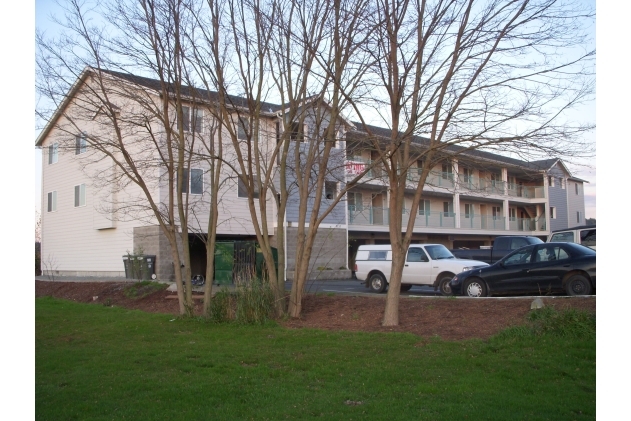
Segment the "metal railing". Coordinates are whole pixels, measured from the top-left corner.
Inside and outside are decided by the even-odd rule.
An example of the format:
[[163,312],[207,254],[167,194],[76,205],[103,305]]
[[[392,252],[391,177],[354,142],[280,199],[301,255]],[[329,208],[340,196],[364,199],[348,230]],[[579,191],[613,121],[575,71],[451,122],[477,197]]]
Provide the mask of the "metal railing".
[[[389,208],[356,206],[350,205],[348,208],[348,221],[349,225],[357,225],[388,226],[390,215]],[[488,216],[460,213],[460,229],[470,229],[500,231],[506,231],[505,222],[507,217],[501,216]],[[441,212],[435,211],[429,212],[421,211],[415,217],[414,227],[440,228],[456,228],[456,214],[452,212]],[[546,231],[545,218],[536,219],[534,218],[509,218],[509,230],[514,231]],[[406,227],[410,216],[409,211],[404,209],[402,216],[402,226]]]

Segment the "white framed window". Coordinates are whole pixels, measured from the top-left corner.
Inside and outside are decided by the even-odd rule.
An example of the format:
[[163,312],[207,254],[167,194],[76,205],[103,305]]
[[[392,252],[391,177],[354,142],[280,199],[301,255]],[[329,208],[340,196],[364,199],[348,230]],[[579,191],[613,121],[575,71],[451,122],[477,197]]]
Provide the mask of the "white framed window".
[[442,179],[446,179],[445,180],[449,179],[453,176],[453,172],[451,162],[447,162],[442,164]]
[[58,143],[54,143],[48,146],[48,164],[53,164],[58,162]]
[[473,217],[474,210],[473,205],[474,204],[465,204],[465,218],[469,218]]
[[512,221],[516,221],[516,209],[514,208],[510,208],[509,211],[509,220]]
[[362,211],[363,209],[363,203],[362,194],[359,192],[348,192],[347,195],[348,206],[351,210]]
[[182,116],[183,114],[182,122],[183,130],[186,132],[191,132],[200,133],[202,132],[203,110],[195,108],[191,109],[191,107],[186,106],[182,106]]
[[579,211],[576,212],[576,218],[577,216],[576,221],[577,223],[581,223],[582,222],[581,219],[581,212]]
[[578,195],[579,193],[579,184],[577,183],[575,183],[575,194]]
[[75,149],[75,155],[84,154],[87,150],[87,138],[86,134],[82,134],[78,136],[76,136]]
[[566,182],[567,182],[565,178],[561,178],[560,181],[560,185],[561,189],[566,189]]
[[419,207],[418,214],[421,215],[428,215],[429,217],[431,211],[430,206],[430,201],[428,200],[421,200],[419,203]]
[[443,213],[445,217],[450,217],[452,212],[452,207],[450,202],[443,202]]
[[240,117],[237,124],[237,138],[240,140],[247,140],[247,135],[250,130],[249,122],[247,118]]
[[189,193],[195,195],[202,195],[204,187],[203,180],[203,175],[204,171],[200,169],[193,168],[193,169],[184,168],[183,173],[182,189],[182,193]]
[[329,200],[330,200],[334,199],[337,195],[337,182],[325,181],[325,198]]
[[555,178],[552,176],[548,176],[548,181],[549,187],[555,187]]
[[493,206],[492,209],[492,216],[493,220],[498,220],[501,216],[501,208],[498,206]]
[[52,191],[47,193],[47,212],[55,212],[57,209],[57,193],[56,191]]
[[552,219],[556,219],[556,208],[554,207],[550,207],[550,218]]
[[86,205],[86,193],[85,184],[80,184],[82,185],[76,185],[74,188],[74,206],[77,207],[82,207]]
[[[238,197],[245,198],[249,197],[248,196],[248,191],[245,184],[243,182],[240,176],[238,179]],[[259,194],[258,181],[256,176],[253,176],[253,188],[254,186],[253,198],[259,198]]]

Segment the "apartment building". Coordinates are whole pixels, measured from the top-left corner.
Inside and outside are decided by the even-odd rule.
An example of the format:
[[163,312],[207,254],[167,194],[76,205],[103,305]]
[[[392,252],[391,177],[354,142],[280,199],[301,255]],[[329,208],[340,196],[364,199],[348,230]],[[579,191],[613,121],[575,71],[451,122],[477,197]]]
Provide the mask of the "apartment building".
[[[167,242],[147,198],[147,193],[156,206],[164,206],[170,193],[164,170],[157,164],[146,168],[147,192],[136,184],[127,182],[121,171],[111,160],[121,156],[115,149],[111,157],[100,156],[87,145],[86,136],[110,139],[112,129],[107,115],[95,104],[91,114],[86,113],[84,87],[91,82],[91,72],[86,70],[37,139],[36,146],[43,148],[42,195],[42,268],[45,273],[72,276],[124,276],[123,255],[139,251],[156,256],[158,278],[171,279],[176,266],[172,260]],[[442,243],[450,247],[489,246],[497,235],[524,234],[546,237],[552,230],[585,224],[583,180],[573,177],[560,159],[527,162],[480,151],[466,152],[453,147],[445,151],[440,162],[433,162],[414,225],[413,241]],[[311,263],[313,276],[348,277],[357,245],[389,242],[388,190],[383,171],[377,163],[322,221],[316,240]],[[113,85],[109,99],[117,113],[129,114],[129,151],[143,157],[142,162],[156,162],[156,148],[149,145],[148,132],[159,145],[167,137],[162,128],[151,121],[138,126],[134,116],[139,113],[137,97],[142,96],[149,103],[159,104],[161,97],[155,80],[108,71],[107,81]],[[363,141],[367,132],[387,137],[388,130],[376,127],[365,127],[345,120],[336,122],[336,139],[329,162],[333,168],[324,183],[323,208],[329,205],[348,180],[363,172],[377,158],[368,143]],[[208,161],[199,159],[185,169],[187,206],[191,214],[189,240],[193,273],[204,273],[206,265],[205,247],[201,239],[208,231],[210,174]],[[225,167],[222,174],[217,230],[219,240],[254,240],[255,236],[247,203],[247,195],[233,168]],[[184,128],[189,137],[199,139],[195,147],[200,156],[218,141],[217,130],[223,130],[200,105],[200,101],[212,102],[214,93],[205,92],[183,110]],[[275,233],[284,229],[288,278],[292,276],[295,261],[299,198],[296,190],[290,188],[287,210],[282,227],[277,224],[275,202],[270,194],[266,201],[269,209],[267,223]],[[261,153],[270,157],[279,135],[282,105],[264,103],[257,134],[263,139]],[[307,151],[310,134],[331,123],[317,123],[309,116],[291,140]],[[402,213],[405,228],[416,183],[425,163],[421,159],[408,172],[409,184]],[[247,127],[237,125],[236,132],[245,139]],[[235,152],[230,142],[222,144],[227,154]],[[423,149],[423,138],[415,138],[414,146]],[[290,176],[286,183],[292,184],[296,181]],[[272,181],[280,188],[278,176]]]

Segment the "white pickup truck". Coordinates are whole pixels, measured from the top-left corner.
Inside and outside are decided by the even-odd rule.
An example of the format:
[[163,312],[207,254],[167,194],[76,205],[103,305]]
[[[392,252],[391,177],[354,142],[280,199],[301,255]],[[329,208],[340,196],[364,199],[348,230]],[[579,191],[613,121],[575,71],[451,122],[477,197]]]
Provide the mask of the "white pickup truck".
[[[442,295],[451,295],[450,281],[457,273],[489,265],[485,262],[473,260],[458,259],[444,246],[440,244],[410,244],[403,268],[401,290],[406,292],[414,285],[429,285],[440,291]],[[388,285],[391,271],[392,257],[391,245],[360,245],[355,260],[355,270],[357,279],[366,282],[366,286],[373,291],[380,293],[384,291]]]

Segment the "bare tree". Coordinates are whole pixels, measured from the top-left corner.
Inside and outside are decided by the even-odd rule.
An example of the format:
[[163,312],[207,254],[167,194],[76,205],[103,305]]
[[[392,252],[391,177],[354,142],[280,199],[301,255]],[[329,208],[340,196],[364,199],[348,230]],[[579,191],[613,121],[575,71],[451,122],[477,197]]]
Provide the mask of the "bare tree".
[[[593,127],[568,122],[566,112],[593,94],[593,60],[595,52],[589,49],[583,25],[593,19],[593,13],[572,2],[552,0],[494,1],[455,0],[443,1],[409,0],[377,0],[373,15],[374,29],[365,50],[374,56],[374,65],[366,76],[367,83],[372,84],[372,108],[391,129],[389,137],[377,136],[366,122],[367,104],[349,98],[362,122],[367,141],[378,154],[389,188],[389,223],[393,260],[383,324],[389,326],[398,324],[398,301],[405,255],[412,238],[415,219],[425,184],[433,164],[465,154],[478,149],[508,153],[527,159],[539,156],[577,156],[590,154],[590,150],[580,140],[580,135]],[[416,183],[407,226],[402,225],[402,207],[405,191],[411,179]],[[420,160],[427,162],[418,177],[410,178],[410,170]]]
[[[80,133],[92,159],[83,161],[84,172],[91,177],[94,188],[104,188],[126,193],[125,200],[110,203],[108,211],[116,218],[129,218],[158,224],[170,244],[181,314],[192,314],[192,304],[186,197],[182,199],[184,174],[195,139],[185,134],[183,104],[187,99],[183,83],[185,72],[183,59],[185,47],[181,34],[188,21],[182,0],[142,0],[133,4],[120,0],[115,0],[90,8],[77,0],[69,0],[65,22],[60,22],[67,30],[59,40],[50,40],[38,34],[38,92],[52,102],[60,115],[55,116],[55,130],[63,149],[72,150]],[[104,30],[90,20],[91,16],[110,21],[109,31]],[[153,76],[157,83],[131,76],[132,70]],[[167,200],[159,200],[159,190],[165,184]],[[47,118],[51,115],[40,109],[41,117]]]

